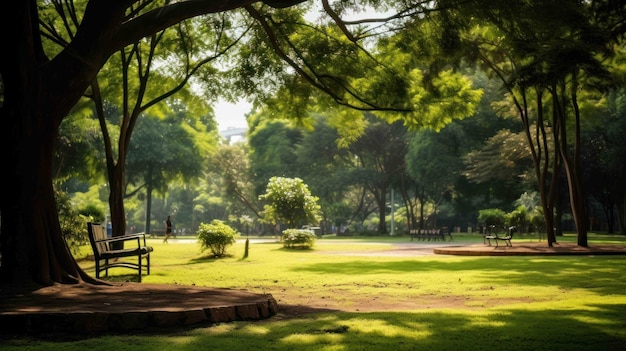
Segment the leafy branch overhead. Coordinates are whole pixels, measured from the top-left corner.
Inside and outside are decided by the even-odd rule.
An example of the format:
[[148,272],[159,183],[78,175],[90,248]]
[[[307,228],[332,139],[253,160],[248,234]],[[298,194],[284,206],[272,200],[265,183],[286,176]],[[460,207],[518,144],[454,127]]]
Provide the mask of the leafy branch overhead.
[[[373,24],[364,27],[365,20],[352,22],[341,20],[340,10],[334,10],[324,1],[324,11],[330,14],[331,21],[314,24],[307,21],[307,10],[298,7],[279,11],[269,11],[262,7],[251,5],[244,8],[259,24],[255,30],[259,39],[250,49],[241,51],[239,67],[242,81],[246,81],[247,93],[258,96],[274,114],[304,119],[309,112],[331,109],[369,111],[390,122],[401,120],[409,127],[414,129],[426,127],[439,129],[454,120],[469,116],[474,112],[482,94],[480,90],[472,88],[471,82],[454,70],[452,65],[441,65],[435,70],[423,62],[436,61],[441,52],[431,50],[438,45],[434,40],[414,40],[407,37],[415,34],[413,27],[426,31],[418,16],[394,16],[371,20],[378,26],[376,31]],[[267,68],[267,60],[259,57],[259,47],[278,56],[281,61],[271,61],[279,67]],[[404,11],[412,14],[429,12],[434,9],[417,6]],[[411,34],[400,33],[400,28],[409,29]],[[357,34],[369,30],[373,31],[367,36]],[[348,29],[351,25],[355,28],[353,32]]]

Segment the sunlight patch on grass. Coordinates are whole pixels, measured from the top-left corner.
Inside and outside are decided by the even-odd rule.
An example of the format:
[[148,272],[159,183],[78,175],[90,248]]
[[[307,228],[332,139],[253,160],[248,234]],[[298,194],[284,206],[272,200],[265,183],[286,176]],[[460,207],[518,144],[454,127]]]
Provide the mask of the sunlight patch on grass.
[[[429,255],[401,256],[377,255],[376,251],[389,249],[393,243],[408,242],[407,237],[381,240],[375,239],[320,239],[312,250],[286,250],[280,242],[251,243],[248,257],[243,259],[243,243],[237,243],[227,251],[231,255],[220,259],[207,258],[195,242],[172,242],[163,245],[162,239],[149,239],[153,247],[151,274],[142,278],[145,284],[176,284],[238,289],[273,295],[280,307],[287,305],[337,310],[331,313],[319,312],[296,318],[292,316],[257,322],[232,322],[194,329],[179,335],[116,337],[107,341],[107,349],[140,350],[144,349],[192,351],[208,347],[227,350],[273,349],[278,350],[384,350],[426,349],[434,351],[458,349],[461,344],[464,351],[498,349],[513,344],[519,351],[544,349],[578,351],[593,349],[618,349],[626,339],[626,300],[624,276],[626,256],[476,257]],[[69,351],[66,345],[73,344],[80,350],[99,347],[101,338],[74,343],[46,345],[45,351]],[[123,279],[128,272],[120,269],[110,271],[116,279]],[[93,261],[86,260],[79,263],[93,275]],[[360,251],[361,255],[346,255],[346,251]],[[10,345],[20,345],[16,339]],[[464,239],[455,237],[457,243]]]
[[270,333],[270,329],[264,326],[254,324],[250,324],[245,326],[241,329],[242,331],[251,335],[259,335],[259,336],[268,334]]
[[506,319],[506,316],[502,314],[495,314],[489,313],[487,314],[471,314],[472,318],[471,325],[478,328],[497,328],[506,327],[507,323],[502,319]]
[[425,323],[415,322],[410,322],[402,325],[394,324],[387,320],[375,319],[354,318],[344,321],[350,326],[350,330],[360,333],[365,333],[389,337],[399,336],[408,337],[416,340],[419,339],[424,339],[430,336],[432,333],[429,326]]
[[282,343],[296,347],[299,345],[308,345],[325,344],[334,343],[332,344],[340,343],[344,337],[344,336],[336,334],[322,333],[316,333],[314,334],[310,333],[302,334],[298,333],[287,336],[281,339]]
[[205,330],[209,333],[214,334],[225,334],[230,333],[239,329],[239,324],[237,323],[220,323],[222,324],[218,324],[211,326],[210,328],[206,328],[202,329]]
[[593,324],[600,326],[608,326],[612,325],[616,322],[615,321],[602,318],[598,318],[594,316],[590,315],[583,315],[580,314],[576,315],[572,315],[571,318],[579,322],[590,325]]

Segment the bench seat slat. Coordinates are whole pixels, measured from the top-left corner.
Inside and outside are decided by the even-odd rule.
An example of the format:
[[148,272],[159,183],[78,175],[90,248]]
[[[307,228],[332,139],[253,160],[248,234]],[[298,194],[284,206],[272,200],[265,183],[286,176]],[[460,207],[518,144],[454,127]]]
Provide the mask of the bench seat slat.
[[484,241],[484,243],[489,245],[490,247],[491,245],[491,240],[494,240],[496,247],[500,246],[498,245],[499,241],[503,241],[508,247],[512,247],[511,239],[512,239],[515,232],[516,232],[516,228],[517,227],[513,226],[508,228],[507,229],[507,234],[503,236],[500,236],[496,233],[483,235]]

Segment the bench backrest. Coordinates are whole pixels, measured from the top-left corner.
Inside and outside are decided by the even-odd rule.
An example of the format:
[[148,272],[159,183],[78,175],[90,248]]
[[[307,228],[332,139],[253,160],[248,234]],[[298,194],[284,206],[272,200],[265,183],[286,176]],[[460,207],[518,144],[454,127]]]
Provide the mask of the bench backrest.
[[516,231],[517,233],[517,228],[514,226],[512,226],[508,228],[508,235],[511,239]]
[[109,247],[108,242],[102,240],[107,239],[107,235],[103,225],[97,223],[93,223],[89,222],[88,227],[89,239],[93,250],[96,255],[109,251]]

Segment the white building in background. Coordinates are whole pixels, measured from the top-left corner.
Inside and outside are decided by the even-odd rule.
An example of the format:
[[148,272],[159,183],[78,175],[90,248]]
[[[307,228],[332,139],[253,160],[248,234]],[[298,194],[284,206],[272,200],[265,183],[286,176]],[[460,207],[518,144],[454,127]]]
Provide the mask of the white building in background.
[[228,128],[225,130],[219,131],[220,136],[228,141],[230,144],[242,141],[245,141],[246,138],[247,128]]

